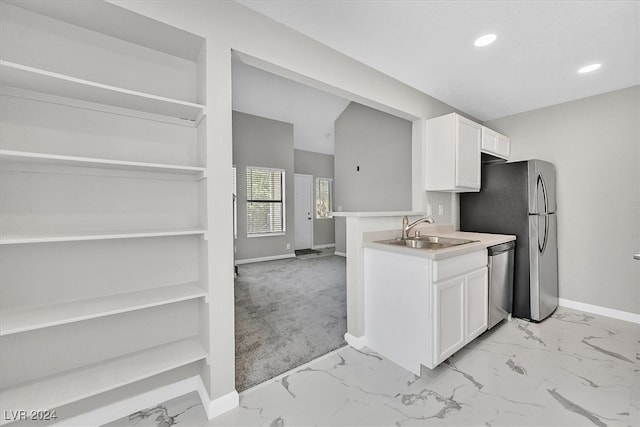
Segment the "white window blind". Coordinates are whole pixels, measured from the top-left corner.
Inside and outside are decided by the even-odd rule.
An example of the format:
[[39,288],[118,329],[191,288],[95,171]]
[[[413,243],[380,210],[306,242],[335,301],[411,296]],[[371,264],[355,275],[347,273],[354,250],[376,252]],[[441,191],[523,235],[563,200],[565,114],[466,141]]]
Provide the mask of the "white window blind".
[[237,173],[236,168],[234,165],[232,168],[232,187],[233,209],[233,219],[234,239],[237,239]]
[[316,178],[316,217],[318,219],[326,219],[331,218],[332,206],[332,179],[326,178]]
[[285,170],[254,167],[247,167],[246,177],[247,185],[247,232],[248,236],[266,235],[273,234],[281,234],[285,232],[284,177]]

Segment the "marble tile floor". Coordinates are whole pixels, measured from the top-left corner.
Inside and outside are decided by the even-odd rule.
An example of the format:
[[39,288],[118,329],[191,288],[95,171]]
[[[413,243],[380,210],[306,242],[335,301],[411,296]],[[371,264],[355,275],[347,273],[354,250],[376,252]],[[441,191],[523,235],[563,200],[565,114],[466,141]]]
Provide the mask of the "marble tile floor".
[[109,426],[266,426],[273,427],[296,426],[627,426],[640,427],[640,325],[561,308],[552,317],[539,324],[516,319],[502,323],[475,340],[434,370],[423,369],[421,377],[417,377],[370,350],[361,351],[345,347],[311,363],[240,394],[240,407],[209,421],[195,393],[165,403],[109,424]]

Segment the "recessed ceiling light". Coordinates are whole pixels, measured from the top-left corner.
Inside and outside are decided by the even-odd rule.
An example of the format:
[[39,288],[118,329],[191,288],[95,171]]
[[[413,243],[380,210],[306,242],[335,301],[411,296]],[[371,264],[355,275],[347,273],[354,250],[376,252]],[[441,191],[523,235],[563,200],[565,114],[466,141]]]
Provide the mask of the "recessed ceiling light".
[[601,68],[601,64],[599,63],[594,63],[596,64],[591,64],[583,67],[578,70],[578,73],[586,73],[597,70],[597,69]]
[[482,36],[475,40],[474,45],[479,47],[486,46],[494,42],[497,38],[496,34],[487,34]]

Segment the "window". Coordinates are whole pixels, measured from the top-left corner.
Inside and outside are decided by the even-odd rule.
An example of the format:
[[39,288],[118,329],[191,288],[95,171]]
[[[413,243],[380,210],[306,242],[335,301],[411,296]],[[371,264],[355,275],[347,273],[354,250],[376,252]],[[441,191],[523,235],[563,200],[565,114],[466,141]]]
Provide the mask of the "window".
[[247,187],[247,235],[250,237],[279,234],[284,234],[285,230],[284,182],[285,170],[254,167],[247,167],[246,175]]
[[327,219],[331,218],[332,206],[332,179],[326,178],[316,178],[316,219]]

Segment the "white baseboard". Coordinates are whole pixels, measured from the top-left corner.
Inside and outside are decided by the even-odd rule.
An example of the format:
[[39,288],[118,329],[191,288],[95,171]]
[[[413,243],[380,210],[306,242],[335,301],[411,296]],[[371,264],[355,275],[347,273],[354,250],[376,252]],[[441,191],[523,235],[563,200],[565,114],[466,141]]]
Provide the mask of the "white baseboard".
[[335,253],[334,251],[334,255],[341,256],[346,258],[347,256],[347,254],[345,253],[336,251]]
[[210,420],[226,412],[239,406],[239,394],[235,390],[225,395],[219,397],[213,400],[211,400],[202,379],[198,376],[197,379],[198,383],[197,386],[197,390],[208,418]]
[[344,336],[346,342],[352,347],[359,350],[366,346],[366,340],[365,336],[357,337],[352,335],[347,332]]
[[613,318],[638,324],[640,324],[640,314],[622,311],[600,306],[593,305],[570,300],[559,298],[559,305],[563,307],[583,311],[600,315]]
[[335,247],[335,243],[331,244],[314,245],[310,248],[312,249],[322,249]]
[[158,404],[198,390],[198,382],[203,383],[198,375],[128,398],[77,416],[66,419],[54,424],[57,427],[66,427],[93,426],[102,425],[119,419],[146,408],[152,407]]
[[271,256],[239,260],[235,260],[235,264],[237,265],[253,263],[267,261],[284,259],[291,258],[295,258],[295,253],[291,253],[293,254],[287,254]]

